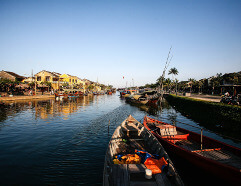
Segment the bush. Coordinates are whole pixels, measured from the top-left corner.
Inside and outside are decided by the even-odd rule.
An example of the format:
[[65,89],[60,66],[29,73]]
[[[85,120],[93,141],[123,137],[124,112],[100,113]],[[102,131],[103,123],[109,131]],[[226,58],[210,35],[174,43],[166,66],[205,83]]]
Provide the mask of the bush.
[[170,104],[175,106],[175,108],[183,114],[186,115],[197,122],[202,123],[200,124],[211,130],[218,131],[216,130],[221,131],[226,134],[240,138],[240,135],[237,134],[241,132],[241,107],[239,106],[227,105],[227,104],[211,102],[194,99],[190,98],[171,95],[169,95],[165,96],[166,99]]

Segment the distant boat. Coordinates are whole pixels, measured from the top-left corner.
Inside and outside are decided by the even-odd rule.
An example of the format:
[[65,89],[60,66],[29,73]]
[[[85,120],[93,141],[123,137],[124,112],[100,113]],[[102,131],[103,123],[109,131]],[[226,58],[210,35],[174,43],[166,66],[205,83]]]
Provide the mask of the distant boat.
[[146,92],[130,95],[126,95],[125,98],[127,102],[138,104],[148,105],[152,105],[157,103],[159,97],[158,96],[157,92],[155,91],[146,91]]
[[118,126],[110,140],[108,148],[106,153],[105,160],[103,176],[103,186],[116,185],[123,186],[136,185],[184,185],[181,179],[176,171],[172,162],[162,146],[158,141],[143,125],[130,115],[129,117],[122,122],[120,126]]
[[151,133],[155,135],[169,154],[172,154],[181,158],[204,170],[208,173],[212,175],[216,175],[220,180],[224,180],[230,183],[237,185],[241,185],[241,149],[232,146],[205,136],[201,136],[200,134],[178,127],[157,120],[144,116],[144,125]]

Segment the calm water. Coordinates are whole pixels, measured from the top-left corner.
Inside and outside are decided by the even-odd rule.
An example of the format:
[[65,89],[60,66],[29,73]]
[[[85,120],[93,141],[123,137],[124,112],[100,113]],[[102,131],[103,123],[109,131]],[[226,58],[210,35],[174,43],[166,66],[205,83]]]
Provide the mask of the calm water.
[[[6,108],[1,108],[0,119],[0,185],[25,185],[29,184],[34,185],[102,185],[102,175],[105,153],[110,138],[116,127],[131,113],[137,120],[143,120],[144,115],[150,115],[155,118],[170,122],[170,119],[175,119],[189,124],[196,125],[192,120],[188,119],[177,112],[166,103],[160,111],[150,109],[146,107],[137,107],[127,104],[116,95],[89,96],[73,100],[59,101],[53,100],[17,102],[8,104]],[[221,137],[208,131],[203,134],[233,145],[240,148],[241,144]],[[199,133],[198,129],[179,124],[177,125]],[[108,130],[109,121],[110,126]]]

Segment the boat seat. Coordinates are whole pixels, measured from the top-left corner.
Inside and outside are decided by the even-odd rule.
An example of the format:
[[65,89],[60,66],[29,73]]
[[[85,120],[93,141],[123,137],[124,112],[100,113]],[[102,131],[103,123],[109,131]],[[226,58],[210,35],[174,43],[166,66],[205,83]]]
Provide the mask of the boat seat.
[[171,125],[159,125],[155,126],[157,127],[161,130],[159,131],[161,135],[162,136],[172,136],[177,135],[176,127]]
[[122,126],[122,131],[124,134],[125,135],[129,137],[131,136],[134,137],[136,136],[137,138],[138,134],[138,129],[133,123],[129,123],[124,126]]

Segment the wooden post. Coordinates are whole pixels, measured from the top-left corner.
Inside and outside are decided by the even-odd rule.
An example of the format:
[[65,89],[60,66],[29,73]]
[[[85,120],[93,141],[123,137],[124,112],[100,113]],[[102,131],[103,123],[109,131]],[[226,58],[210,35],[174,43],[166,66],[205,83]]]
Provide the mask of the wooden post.
[[203,147],[202,148],[203,138],[203,128],[201,128],[201,151]]

